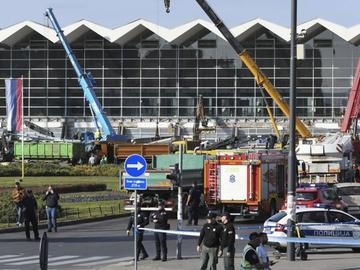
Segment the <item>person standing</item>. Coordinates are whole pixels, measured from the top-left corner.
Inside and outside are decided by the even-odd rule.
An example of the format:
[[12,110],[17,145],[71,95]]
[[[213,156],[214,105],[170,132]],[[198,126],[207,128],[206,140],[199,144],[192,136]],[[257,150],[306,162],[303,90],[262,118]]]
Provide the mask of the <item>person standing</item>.
[[[137,219],[136,217],[137,228],[134,228],[134,215],[135,213],[132,214],[129,220],[127,228],[127,233],[128,237],[130,234],[130,230],[133,229],[133,233],[136,233],[136,244],[137,244],[136,248],[137,248],[136,252],[137,260],[143,260],[147,258],[148,254],[145,249],[142,242],[143,241],[143,237],[144,231],[142,230],[137,229],[139,228],[143,228],[147,225],[149,224],[148,219],[145,213],[141,212],[141,208],[139,205],[137,208]],[[139,258],[140,253],[143,255]]]
[[200,202],[201,192],[198,188],[196,182],[193,182],[192,187],[189,192],[188,198],[187,199],[186,206],[188,206],[188,225],[192,225],[192,221],[194,221],[194,225],[198,225],[199,207]]
[[240,264],[240,270],[256,270],[260,269],[263,270],[265,267],[261,264],[260,260],[256,251],[256,248],[260,245],[261,241],[261,239],[260,235],[256,232],[252,232],[249,237],[249,242],[244,248]]
[[20,227],[23,223],[23,200],[26,194],[25,190],[22,186],[21,188],[20,182],[21,180],[15,182],[15,186],[12,191],[12,199],[15,204],[16,210],[16,225]]
[[268,270],[272,269],[269,267],[274,264],[274,262],[269,260],[265,246],[268,242],[268,239],[267,234],[262,232],[262,233],[258,234],[260,235],[260,240],[261,240],[259,245],[256,249],[256,251],[258,255],[260,261],[263,265],[264,266],[264,270]]
[[92,166],[94,166],[96,163],[96,159],[94,154],[92,153],[90,157],[89,156],[88,164]]
[[34,239],[36,240],[40,240],[38,228],[37,215],[38,206],[35,198],[32,192],[33,191],[29,189],[28,191],[27,189],[26,195],[23,202],[24,208],[25,232],[27,241],[28,240],[30,240],[30,222],[32,227],[34,235]]
[[229,213],[223,213],[221,217],[221,218],[223,225],[221,237],[221,243],[219,252],[219,256],[223,255],[224,261],[224,269],[227,270],[234,270],[234,266],[235,244],[235,229],[233,225],[230,221],[230,217]]
[[59,195],[53,190],[52,186],[49,186],[43,199],[45,201],[46,207],[46,212],[48,220],[48,232],[52,232],[52,228],[54,228],[54,231],[57,232],[57,224],[56,220]]
[[200,270],[204,270],[208,269],[208,265],[210,266],[210,270],[216,270],[216,266],[218,261],[218,251],[220,243],[220,240],[222,229],[221,225],[216,222],[216,214],[210,212],[207,216],[207,223],[204,224],[200,233],[200,236],[198,240],[197,251],[201,253],[201,265]]
[[[165,202],[160,202],[158,211],[151,214],[151,218],[155,229],[167,230],[170,228],[170,224],[168,224],[168,219],[167,214],[165,210]],[[156,250],[156,256],[152,259],[154,260],[158,260],[167,261],[167,237],[166,233],[156,232],[154,233]],[[163,255],[161,260],[161,250]]]

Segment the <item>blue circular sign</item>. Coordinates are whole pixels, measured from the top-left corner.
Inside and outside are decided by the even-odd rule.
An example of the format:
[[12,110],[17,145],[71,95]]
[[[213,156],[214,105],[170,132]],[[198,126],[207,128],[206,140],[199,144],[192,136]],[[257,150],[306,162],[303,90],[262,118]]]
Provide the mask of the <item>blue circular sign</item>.
[[135,154],[127,157],[124,164],[124,168],[127,174],[132,177],[138,177],[142,175],[143,175],[147,168],[147,164],[146,161],[143,156]]

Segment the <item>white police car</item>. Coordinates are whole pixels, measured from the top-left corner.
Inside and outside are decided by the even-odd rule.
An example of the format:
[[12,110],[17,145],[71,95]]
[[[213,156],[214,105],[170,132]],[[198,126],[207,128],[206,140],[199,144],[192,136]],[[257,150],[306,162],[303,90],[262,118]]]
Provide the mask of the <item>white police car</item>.
[[[296,222],[300,229],[304,237],[318,238],[319,237],[333,240],[334,239],[343,241],[350,240],[360,240],[360,220],[340,210],[320,208],[296,208]],[[285,237],[287,236],[287,227],[286,227],[289,217],[288,213],[284,211],[280,211],[265,221],[263,231],[268,234],[269,244],[280,250],[286,248],[287,244]],[[342,246],[351,248],[356,252],[360,252],[360,246],[350,246]],[[329,245],[325,245],[318,243],[320,244],[309,244],[313,247],[321,247],[319,246],[329,247]]]

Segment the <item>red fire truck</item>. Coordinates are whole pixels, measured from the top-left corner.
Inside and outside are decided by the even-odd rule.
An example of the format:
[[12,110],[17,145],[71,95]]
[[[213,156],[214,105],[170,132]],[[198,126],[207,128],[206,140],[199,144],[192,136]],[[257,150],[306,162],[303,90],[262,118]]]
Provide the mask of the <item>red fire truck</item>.
[[204,190],[205,200],[210,210],[217,211],[227,211],[233,216],[255,217],[259,219],[263,219],[275,213],[282,205],[286,196],[287,172],[287,158],[288,154],[282,150],[252,150],[245,153],[234,155],[222,155],[218,156],[214,159],[206,160],[204,167]]

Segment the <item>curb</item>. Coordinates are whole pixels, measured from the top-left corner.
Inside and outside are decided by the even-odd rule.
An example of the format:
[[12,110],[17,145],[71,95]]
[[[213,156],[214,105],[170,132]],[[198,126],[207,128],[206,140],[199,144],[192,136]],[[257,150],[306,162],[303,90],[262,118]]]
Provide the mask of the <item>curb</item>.
[[[111,215],[99,217],[89,218],[77,220],[65,221],[58,222],[58,227],[68,226],[73,225],[95,222],[107,220],[130,216],[130,213],[122,213],[124,214]],[[25,231],[24,227],[17,228],[19,227],[8,227],[10,228],[6,228],[0,229],[0,234],[18,232]],[[47,228],[47,224],[39,224],[37,229],[45,229]]]

